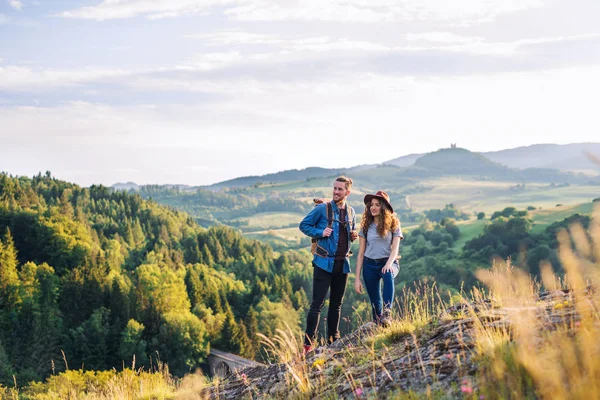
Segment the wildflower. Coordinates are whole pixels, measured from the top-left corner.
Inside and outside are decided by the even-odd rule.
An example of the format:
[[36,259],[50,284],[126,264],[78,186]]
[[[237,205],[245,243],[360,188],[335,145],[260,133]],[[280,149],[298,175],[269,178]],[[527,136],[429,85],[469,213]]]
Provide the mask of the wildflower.
[[242,373],[241,376],[241,378],[244,384],[246,385],[248,384],[247,375],[244,373]]
[[485,399],[484,395],[480,395],[479,398],[480,400],[484,400]]
[[325,359],[324,359],[319,358],[315,360],[312,365],[312,368],[318,368],[320,369],[325,363],[326,362]]
[[564,305],[561,303],[557,303],[559,304],[554,305],[554,309],[556,310],[560,310],[564,308]]
[[363,394],[363,390],[361,388],[357,388],[355,391],[355,395],[358,397],[362,395]]
[[576,321],[574,325],[576,326],[574,327],[578,327],[576,328],[580,327],[581,324],[580,321]]
[[450,353],[446,354],[446,356],[447,359],[452,359],[453,357],[454,356]]
[[463,386],[465,385],[461,386],[461,392],[464,393],[470,394],[474,391],[473,390],[470,386]]

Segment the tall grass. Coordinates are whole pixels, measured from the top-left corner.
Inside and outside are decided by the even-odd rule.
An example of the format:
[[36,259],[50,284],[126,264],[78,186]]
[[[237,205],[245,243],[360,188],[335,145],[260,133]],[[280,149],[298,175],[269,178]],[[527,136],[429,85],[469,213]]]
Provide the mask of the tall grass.
[[[361,347],[346,350],[344,374],[353,391],[361,391],[361,384],[351,373],[360,361],[376,364],[396,342],[403,340],[418,348],[417,337],[443,322],[455,319],[468,319],[474,323],[470,334],[474,335],[475,343],[469,357],[477,363],[477,373],[465,388],[465,396],[483,397],[487,399],[600,399],[600,207],[595,213],[590,229],[586,231],[578,224],[559,234],[559,256],[566,273],[562,277],[556,276],[547,262],[541,266],[541,282],[512,265],[511,260],[494,262],[491,269],[481,270],[475,274],[486,287],[485,291],[474,288],[469,295],[463,294],[457,299],[443,300],[435,285],[419,284],[412,290],[405,290],[398,296],[393,323],[389,327],[376,329]],[[288,369],[294,389],[309,396],[328,384],[323,374],[313,374],[310,367],[299,355],[299,342],[280,331],[276,338],[266,342]],[[456,301],[460,302],[459,312],[451,315],[444,311]],[[539,299],[539,294],[545,291],[554,292],[543,303]],[[425,371],[420,360],[413,367]]]
[[[502,340],[496,340],[493,345],[480,346],[479,350],[487,361],[480,371],[482,389],[491,398],[596,399],[600,397],[600,307],[600,209],[596,208],[590,229],[586,232],[580,225],[574,225],[559,234],[559,256],[565,271],[564,279],[557,278],[547,263],[542,269],[543,287],[548,290],[561,289],[570,294],[565,301],[561,296],[551,307],[542,310],[536,306],[536,293],[539,286],[531,277],[511,267],[478,273],[478,277],[487,285],[493,299],[503,304],[509,312],[510,330]],[[486,343],[498,333],[481,323],[477,336],[478,342]]]
[[62,399],[75,400],[79,399],[94,400],[100,400],[117,399],[121,400],[146,399],[160,400],[167,399],[200,399],[205,398],[206,381],[201,375],[189,374],[181,380],[174,380],[165,364],[159,364],[158,368],[152,372],[127,368],[117,372],[116,370],[100,371],[68,370],[48,378],[44,383],[36,382],[19,391],[15,389],[4,389],[0,386],[0,399],[18,399],[47,400]]

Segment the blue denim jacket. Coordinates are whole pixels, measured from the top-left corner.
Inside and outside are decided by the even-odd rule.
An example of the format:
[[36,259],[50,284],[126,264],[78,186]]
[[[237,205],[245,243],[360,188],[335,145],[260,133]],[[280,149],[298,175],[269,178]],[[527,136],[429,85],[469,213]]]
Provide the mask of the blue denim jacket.
[[[318,239],[317,244],[327,250],[329,257],[323,257],[315,254],[313,258],[313,263],[320,268],[330,273],[333,271],[334,255],[336,253],[339,237],[339,231],[340,227],[339,218],[339,209],[334,201],[332,202],[333,220],[332,228],[334,232],[328,237],[322,237],[323,230],[327,227],[327,205],[324,203],[320,204],[313,208],[301,222],[299,226],[300,231],[309,237]],[[345,226],[348,233],[348,250],[351,245],[350,236],[350,232],[355,229],[356,219],[355,214],[351,207],[347,205],[346,219],[351,218]],[[350,264],[347,256],[344,262],[344,273],[350,273]]]

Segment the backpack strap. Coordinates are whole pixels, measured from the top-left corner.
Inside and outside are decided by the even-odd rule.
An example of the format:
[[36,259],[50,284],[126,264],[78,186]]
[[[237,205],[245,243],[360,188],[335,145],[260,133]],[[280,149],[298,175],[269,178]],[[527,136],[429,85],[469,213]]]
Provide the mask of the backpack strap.
[[332,207],[331,202],[327,202],[326,205],[327,224],[328,228],[332,228],[333,222],[333,211]]

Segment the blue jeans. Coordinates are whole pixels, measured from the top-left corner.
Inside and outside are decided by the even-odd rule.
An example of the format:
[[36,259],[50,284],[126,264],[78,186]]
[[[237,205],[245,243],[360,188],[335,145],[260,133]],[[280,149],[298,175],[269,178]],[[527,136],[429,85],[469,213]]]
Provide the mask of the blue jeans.
[[[363,266],[363,277],[369,298],[372,306],[373,319],[376,323],[380,320],[383,307],[391,308],[392,306],[394,295],[394,279],[391,272],[383,273],[380,271],[385,265],[388,258],[376,260],[364,257]],[[383,280],[383,294],[382,296],[381,284],[381,280]]]

